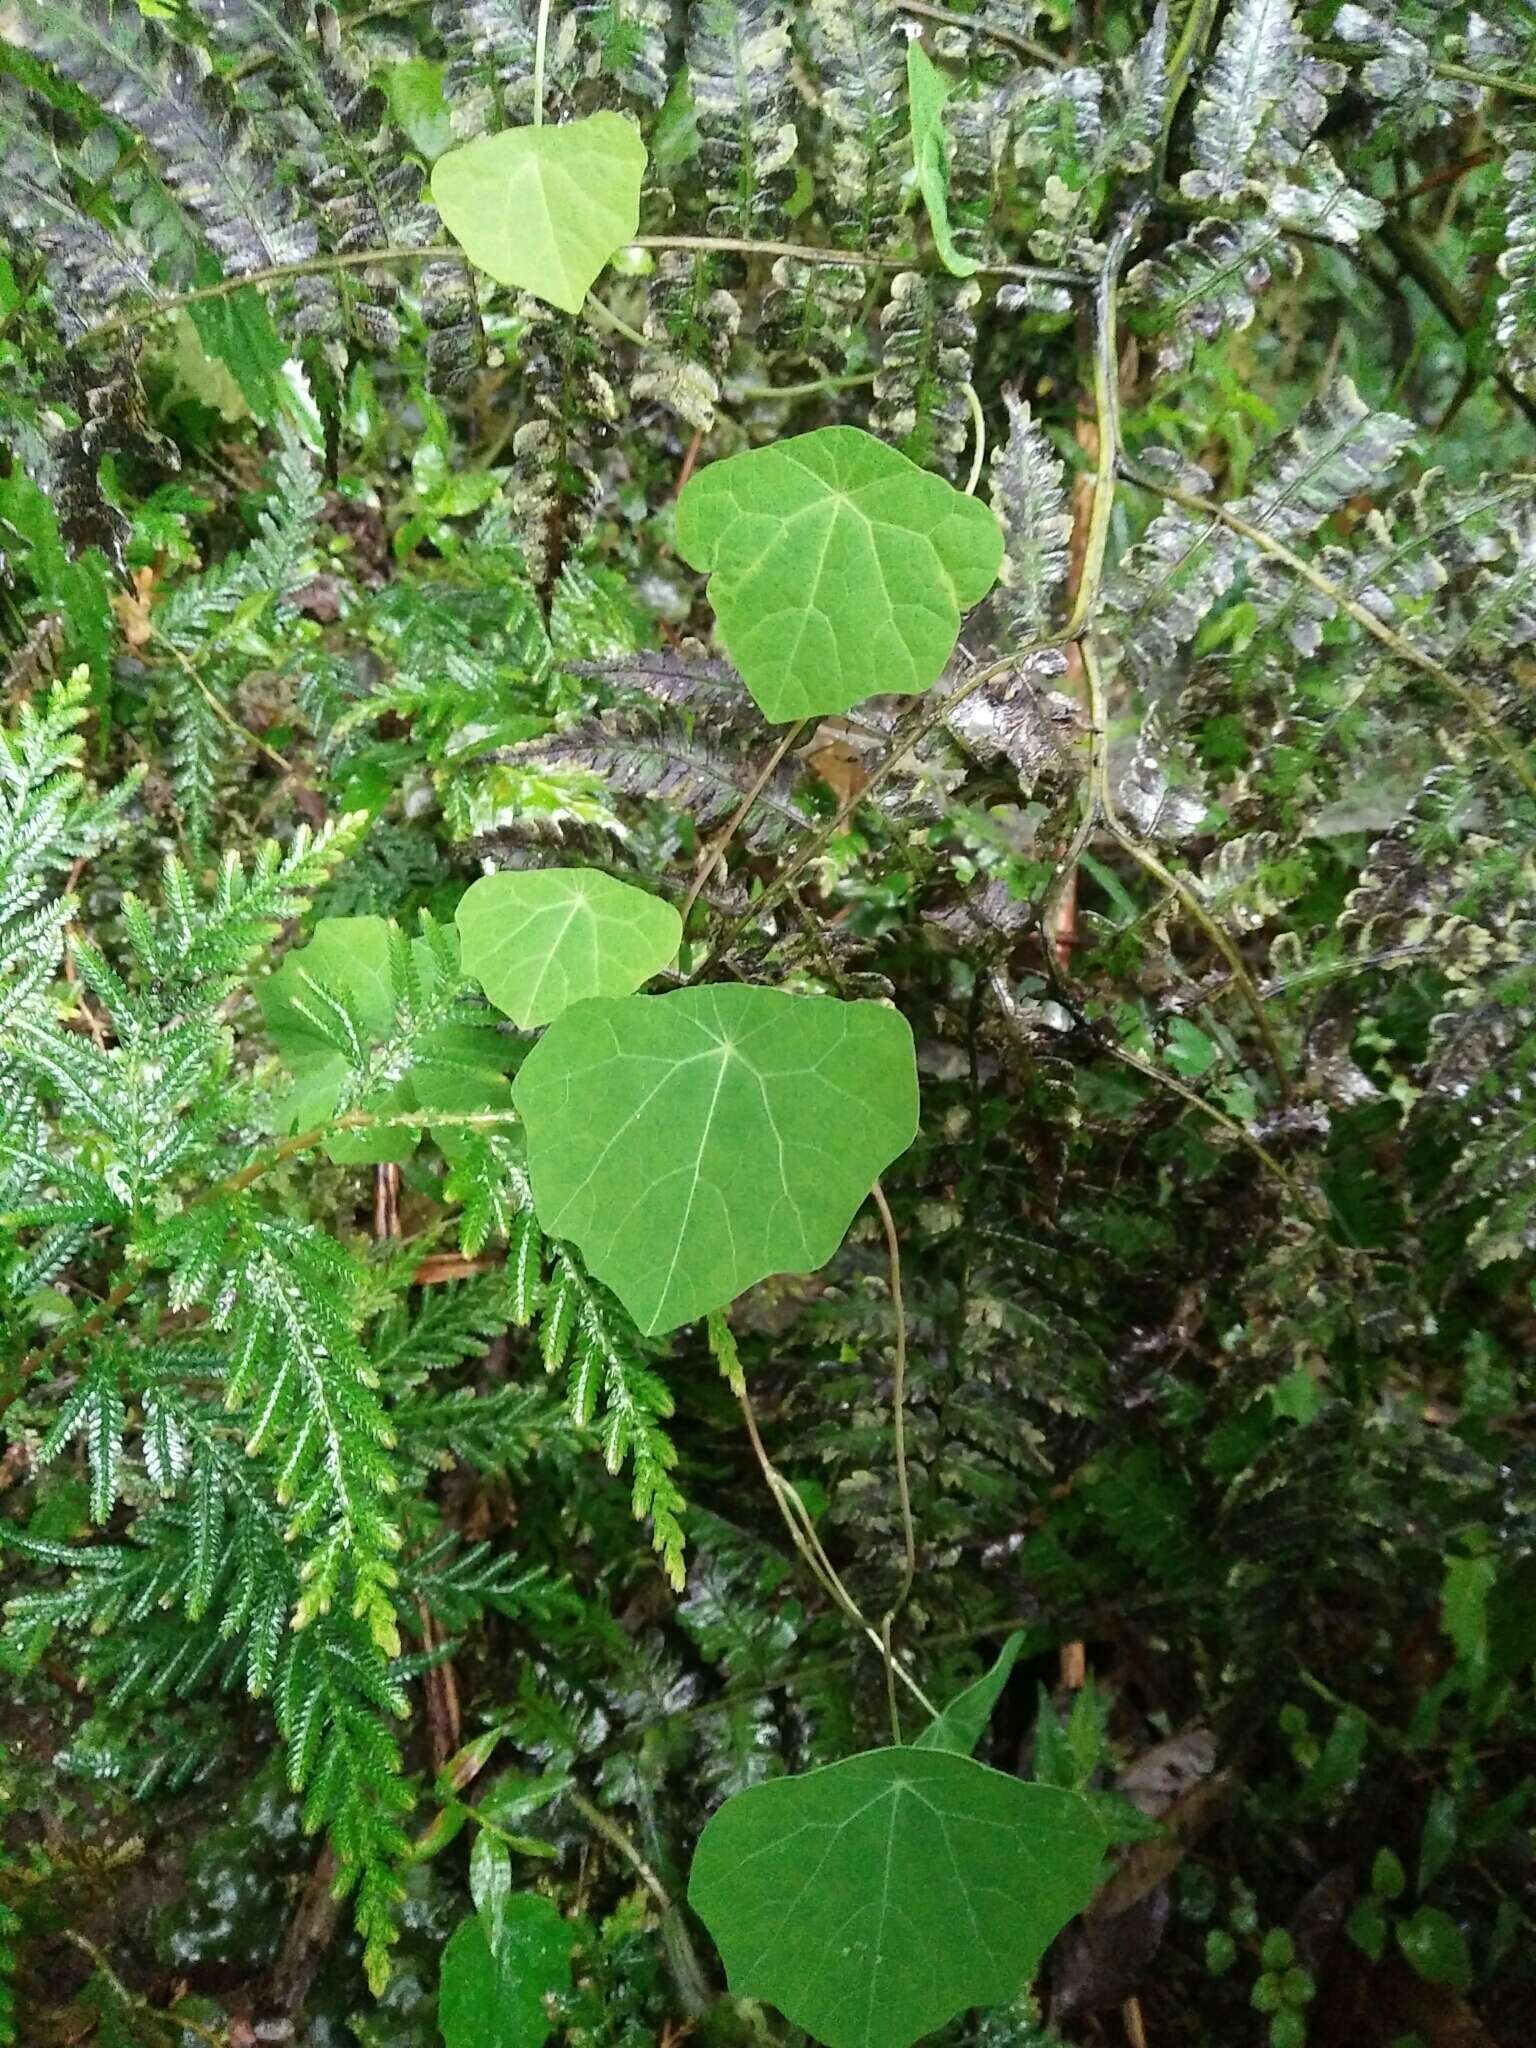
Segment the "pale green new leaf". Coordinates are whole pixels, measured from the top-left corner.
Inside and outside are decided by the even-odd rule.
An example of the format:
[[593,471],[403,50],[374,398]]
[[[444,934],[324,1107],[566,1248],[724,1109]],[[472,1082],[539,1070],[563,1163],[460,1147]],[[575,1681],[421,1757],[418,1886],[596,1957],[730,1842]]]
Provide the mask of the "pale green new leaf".
[[872,1002],[843,1002],[748,986],[705,986],[657,996],[586,1002],[560,1015],[526,1060],[514,1084],[514,1103],[524,1122],[535,1207],[545,1233],[575,1242],[591,1272],[614,1291],[644,1332],[662,1332],[716,1309],[771,1273],[812,1271],[831,1258],[876,1176],[911,1143],[917,1127],[918,1092],[911,1030],[899,1013]]
[[768,2001],[827,2048],[905,2048],[968,2007],[1004,2004],[1024,1989],[1053,1936],[1094,1896],[1109,1839],[1090,1802],[1077,1793],[1025,1782],[942,1750],[896,1748],[869,1752],[800,1776],[760,1783],[726,1801],[706,1827],[695,1855],[688,1896],[719,1947],[734,1995]]
[[[294,1132],[326,1123],[335,1113],[358,1062],[336,1045],[337,1025],[355,1024],[360,1055],[389,1038],[396,1025],[396,1002],[390,965],[390,926],[380,917],[321,919],[308,946],[291,951],[257,992],[271,1038],[293,1079],[276,1110],[280,1127]],[[362,1105],[378,1116],[434,1110],[457,1114],[502,1106],[507,1101],[503,1049],[494,1033],[464,1024],[446,1024],[429,1031],[412,1051],[408,1074],[385,1094]],[[338,1165],[397,1162],[407,1158],[420,1142],[421,1130],[409,1126],[337,1134],[324,1149]],[[439,969],[425,940],[412,941],[412,957],[425,989],[433,987]]]
[[948,212],[949,172],[943,110],[949,97],[947,83],[915,39],[907,47],[907,69],[912,147],[918,183],[929,217],[936,249],[946,269],[957,277],[974,275],[978,264],[961,254],[954,245]]
[[988,1672],[954,1698],[916,1737],[915,1747],[942,1750],[968,1756],[974,1753],[1026,1640],[1023,1631],[1012,1632]]
[[577,1000],[628,995],[675,959],[682,933],[681,920],[672,905],[597,870],[549,869],[491,874],[476,881],[460,901],[456,915],[465,972],[478,980],[488,999],[525,1030],[546,1024]]
[[431,193],[446,228],[475,264],[502,284],[523,290],[567,312],[578,313],[593,282],[615,253],[638,233],[640,186],[648,158],[634,122],[607,111],[563,124],[508,129],[480,137],[440,157],[432,172]]
[[542,2048],[554,2027],[548,2000],[569,1987],[574,1932],[552,1901],[536,1893],[517,1893],[499,1901],[494,1942],[488,1938],[483,1919],[477,1915],[462,1922],[443,1951],[438,2006],[439,2025],[446,2048]]
[[710,572],[709,594],[724,645],[765,716],[783,721],[840,712],[876,693],[914,694],[939,677],[954,650],[963,613],[991,589],[1002,558],[1002,535],[992,511],[858,428],[830,427],[715,462],[693,478],[678,501],[676,544],[692,566]]

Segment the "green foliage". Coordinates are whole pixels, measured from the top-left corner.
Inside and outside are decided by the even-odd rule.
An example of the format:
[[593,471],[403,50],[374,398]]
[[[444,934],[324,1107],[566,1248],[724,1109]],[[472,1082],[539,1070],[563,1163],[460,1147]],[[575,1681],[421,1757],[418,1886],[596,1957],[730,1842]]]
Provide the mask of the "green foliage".
[[542,2048],[553,2028],[551,2001],[568,1988],[574,1935],[551,1901],[537,1894],[521,1893],[499,1899],[488,1920],[485,1911],[463,1923],[444,1950],[438,2016],[446,2048]]
[[917,1736],[914,1747],[937,1749],[970,1756],[980,1743],[994,1709],[1010,1677],[1025,1642],[1022,1630],[1011,1633],[987,1673],[955,1697]]
[[710,571],[709,594],[723,643],[766,717],[785,720],[842,711],[880,690],[912,694],[935,680],[952,652],[963,613],[987,593],[998,573],[1001,540],[990,514],[857,429],[830,428],[714,464],[691,480],[678,506],[678,545],[695,567]]
[[535,1206],[545,1231],[574,1241],[594,1274],[613,1289],[644,1332],[665,1331],[722,1306],[770,1273],[813,1271],[831,1256],[874,1178],[911,1143],[917,1124],[917,1082],[909,1028],[892,1010],[728,986],[588,1003],[561,1015],[517,1074],[513,1098],[526,1129]]
[[456,914],[465,971],[479,981],[488,998],[524,1031],[550,1022],[571,1004],[592,997],[626,996],[674,961],[681,938],[681,922],[672,908],[598,871],[558,870],[484,876],[462,896]]
[[902,2048],[970,2004],[1003,2004],[1030,1978],[1049,1940],[1094,1894],[1108,1843],[1092,1808],[1076,1794],[1029,1784],[942,1750],[891,1749],[872,1752],[740,1793],[710,1821],[695,1853],[689,1896],[720,1948],[735,1994],[765,1998],[830,2048]]
[[598,113],[578,122],[506,130],[479,137],[437,159],[430,190],[446,227],[477,265],[500,283],[522,289],[570,314],[578,313],[594,280],[638,229],[640,189],[648,158],[634,123],[613,113]]
[[954,247],[949,218],[949,172],[943,114],[948,95],[944,80],[915,40],[907,48],[907,73],[913,153],[919,186],[928,214],[936,246],[947,271],[960,278],[975,274],[976,261],[962,254]]
[[[737,1979],[793,2001],[840,1919],[908,1898],[951,1995],[934,2048],[1076,2048],[1137,1999],[1149,2040],[1316,2040],[1362,2013],[1515,2040],[1536,2000],[1526,1929],[1536,1528],[1529,1371],[1535,1165],[1531,9],[1121,0],[1086,9],[768,0],[457,0],[405,9],[22,0],[0,7],[0,729],[0,2038],[428,2040],[470,1953],[469,2018],[593,2048],[798,2030],[723,1988],[719,1958],[679,1907],[693,1850],[748,1920],[807,1927]],[[852,1822],[846,1908],[823,1895],[811,1836],[777,1831],[757,1863],[714,1856],[743,1815],[915,1759],[1136,1840],[1039,1963],[973,1977],[960,1864],[903,1794]],[[626,1063],[598,1024],[694,1005],[843,1019],[844,1095],[719,1054]],[[515,1901],[552,1940],[538,1992],[497,1958]],[[644,914],[554,927],[504,906],[575,898]],[[872,1085],[851,1040],[878,1019],[903,1081]],[[979,1908],[1028,1931],[1047,1865]],[[574,1243],[544,1183],[595,1171]],[[525,1127],[505,1075],[561,1075]],[[900,1259],[864,1195],[881,1169]],[[915,1749],[883,1753],[894,1690]],[[718,1066],[723,1124],[692,1083]]]
[[408,941],[395,924],[379,918],[320,919],[310,944],[292,951],[258,991],[268,1033],[295,1080],[275,1108],[280,1128],[304,1133],[351,1112],[383,1119],[385,1128],[329,1138],[326,1153],[340,1165],[408,1159],[422,1135],[420,1124],[388,1129],[388,1117],[491,1115],[509,1100],[500,1072],[507,1055],[485,1017],[466,1002],[455,936],[429,925],[421,937]]

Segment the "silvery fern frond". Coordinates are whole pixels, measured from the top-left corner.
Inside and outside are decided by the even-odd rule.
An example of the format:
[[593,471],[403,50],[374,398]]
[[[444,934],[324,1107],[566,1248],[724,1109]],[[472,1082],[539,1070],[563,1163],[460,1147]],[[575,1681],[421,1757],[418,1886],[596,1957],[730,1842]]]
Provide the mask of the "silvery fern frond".
[[1507,222],[1504,247],[1497,261],[1502,282],[1495,308],[1494,337],[1502,351],[1512,381],[1526,394],[1536,396],[1536,137],[1528,138],[1532,146],[1512,149],[1502,162]]
[[1300,271],[1300,255],[1276,222],[1259,218],[1232,220],[1213,218],[1204,221],[1158,256],[1139,263],[1126,278],[1123,295],[1130,326],[1157,341],[1155,367],[1160,375],[1187,369],[1197,344],[1246,329],[1255,317],[1257,300],[1277,274],[1294,276]]
[[[229,277],[305,261],[319,252],[319,234],[290,186],[279,180],[229,91],[185,45],[163,37],[137,13],[92,4],[92,0],[8,0],[0,14],[0,36],[54,67],[141,139],[160,176]],[[338,302],[328,279],[302,279],[296,287],[299,332],[320,333],[335,316]]]
[[778,215],[793,185],[789,166],[798,148],[790,76],[791,50],[787,11],[781,0],[693,0],[688,13],[686,50],[698,127],[710,232],[739,238],[762,234]]
[[[1106,585],[1105,625],[1139,680],[1148,684],[1166,672],[1246,564],[1266,589],[1267,564],[1253,560],[1251,544],[1217,520],[1171,505],[1158,515]],[[1267,453],[1258,483],[1230,507],[1235,514],[1290,544],[1308,536],[1355,494],[1376,488],[1383,482],[1412,435],[1410,422],[1368,408],[1349,379],[1340,378]]]
[[1180,187],[1188,198],[1231,203],[1250,180],[1294,162],[1324,116],[1327,94],[1342,85],[1343,70],[1311,57],[1294,20],[1292,0],[1236,0],[1226,17],[1194,111],[1192,152],[1195,167],[1184,174]]
[[1026,641],[1042,637],[1054,620],[1065,587],[1071,520],[1067,507],[1064,465],[1026,403],[1010,390],[1004,394],[1009,424],[1008,436],[993,452],[990,468],[990,500],[1005,537],[999,580],[1002,586],[1001,611],[1010,631]]

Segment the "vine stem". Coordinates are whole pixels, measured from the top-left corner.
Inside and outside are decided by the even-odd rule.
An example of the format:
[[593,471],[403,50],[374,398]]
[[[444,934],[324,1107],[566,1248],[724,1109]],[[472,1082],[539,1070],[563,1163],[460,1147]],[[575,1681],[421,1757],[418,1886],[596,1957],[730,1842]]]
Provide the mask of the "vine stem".
[[791,400],[823,393],[870,385],[876,381],[880,373],[875,370],[830,376],[780,386],[764,385],[750,385],[728,388],[726,396],[733,402],[765,402],[773,400]]
[[1528,793],[1536,797],[1536,769],[1496,717],[1490,713],[1475,690],[1444,665],[1380,619],[1323,572],[1275,536],[1225,507],[1153,478],[1146,477],[1122,464],[1123,475],[1134,485],[1230,529],[1285,566],[1404,662],[1438,683],[1462,704],[1481,732]]
[[761,897],[730,927],[724,943],[728,945],[785,893],[853,818],[861,806],[896,772],[901,762],[942,726],[957,706],[990,680],[1013,669],[1040,649],[1060,644],[1062,635],[1035,642],[977,669],[943,699],[908,733],[897,733],[887,754],[873,769],[861,788],[848,797],[831,819],[765,889]]
[[604,1811],[573,1786],[568,1786],[563,1795],[591,1829],[613,1846],[631,1866],[664,1913],[671,1914],[676,1910],[675,1902],[660,1878],[628,1834]]
[[[247,288],[261,288],[352,269],[397,266],[453,259],[468,266],[461,246],[449,240],[414,244],[390,244],[258,267],[204,286],[175,293],[83,329],[69,344],[71,350],[162,319],[192,306],[225,298]],[[903,258],[805,244],[737,238],[656,235],[638,236],[624,246],[648,250],[676,250],[784,257],[820,264],[868,270],[910,270],[922,267]],[[1094,281],[1080,272],[1043,266],[997,264],[979,266],[977,274],[1055,283],[1086,290]]]
[[[1100,1039],[1097,1044],[1107,1055],[1181,1099],[1256,1158],[1264,1169],[1279,1181],[1311,1223],[1326,1228],[1328,1215],[1285,1167],[1242,1123],[1208,1100],[1186,1082],[1114,1040]],[[988,981],[1003,1017],[1016,1032],[1020,1031],[1019,1006],[1001,969],[993,969]],[[1082,1028],[1092,1033],[1090,1021],[1069,1000],[1067,1005]],[[1059,995],[1068,993],[1058,985]]]
[[945,6],[929,4],[929,0],[896,0],[897,10],[951,28],[961,28],[981,38],[1015,50],[1038,63],[1054,69],[1063,68],[1066,60],[1058,53],[1018,32],[992,24],[976,15],[952,11]]
[[894,1680],[896,1664],[892,1647],[892,1628],[910,1597],[916,1575],[916,1535],[911,1500],[905,1429],[907,1338],[899,1238],[882,1184],[877,1176],[871,1191],[885,1234],[889,1266],[889,1283],[895,1323],[895,1347],[891,1398],[894,1456],[903,1545],[902,1575],[895,1596],[881,1619],[880,1632],[887,1677],[888,1706],[894,1743],[901,1745],[902,1733]]
[[595,316],[599,325],[604,326],[647,353],[659,353],[659,345],[622,318],[593,293],[588,293],[584,309],[589,316]]
[[1121,847],[1150,876],[1175,897],[1221,955],[1252,1014],[1276,1078],[1282,1101],[1292,1100],[1292,1088],[1285,1060],[1264,1004],[1235,942],[1189,884],[1176,874],[1120,818],[1111,789],[1108,766],[1108,706],[1095,650],[1088,640],[1081,647],[1093,738],[1089,822],[1097,819]]
[[972,419],[974,444],[972,464],[965,490],[966,496],[974,496],[980,481],[985,460],[987,445],[985,418],[979,397],[971,383],[967,382],[961,387]]
[[1491,92],[1502,92],[1536,101],[1536,85],[1512,78],[1485,73],[1451,62],[1436,62],[1430,67],[1436,75],[1476,86]]
[[1096,608],[1113,512],[1119,445],[1118,347],[1118,278],[1146,214],[1148,202],[1144,197],[1129,208],[1112,233],[1097,290],[1094,356],[1094,390],[1098,445],[1093,500],[1082,569],[1065,636],[1070,641],[1079,641]]
[[1203,52],[1216,16],[1218,0],[1193,0],[1169,65],[1167,99],[1162,132],[1162,155],[1165,160],[1174,124],[1182,98],[1196,61]]
[[548,25],[551,0],[539,0],[537,19],[532,82],[532,125],[536,129],[542,126]]
[[212,711],[229,729],[261,754],[287,778],[294,772],[291,764],[264,740],[235,717],[206,684],[190,658],[172,641],[151,626],[151,639],[153,644],[171,655]]
[[148,1999],[132,1991],[122,1980],[99,1947],[75,1929],[64,1928],[62,1937],[85,1955],[125,2008],[168,2035],[183,2037],[189,2033],[217,2048],[225,2048],[228,2034],[189,2017],[160,2010]]
[[937,1718],[938,1710],[909,1672],[899,1662],[853,1598],[829,1558],[799,1494],[776,1468],[764,1444],[755,1409],[743,1377],[738,1374],[730,1376],[754,1456],[795,1548],[832,1602],[881,1654],[890,1690],[899,1679],[931,1718]]
[[704,849],[680,913],[685,933],[691,913],[710,877],[721,864],[725,854],[764,789],[809,722],[804,718],[789,727],[746,793],[725,827]]

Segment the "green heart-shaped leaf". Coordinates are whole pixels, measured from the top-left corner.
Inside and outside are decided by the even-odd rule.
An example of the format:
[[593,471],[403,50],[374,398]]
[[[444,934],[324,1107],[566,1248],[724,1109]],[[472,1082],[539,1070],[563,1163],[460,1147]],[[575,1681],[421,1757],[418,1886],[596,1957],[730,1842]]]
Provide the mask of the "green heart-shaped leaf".
[[929,217],[936,249],[947,270],[958,278],[972,276],[978,267],[974,261],[960,254],[954,245],[948,209],[949,167],[943,113],[948,97],[948,85],[916,41],[908,43],[907,60],[911,138],[918,183]]
[[766,2000],[828,2048],[905,2048],[968,2007],[1004,2004],[1025,1988],[1050,1940],[1096,1893],[1108,1840],[1106,1828],[1081,1794],[1019,1780],[943,1750],[892,1748],[752,1787],[730,1798],[707,1824],[695,1854],[688,1895],[719,1948],[734,1995]]
[[509,129],[481,137],[438,158],[431,177],[431,193],[446,228],[478,267],[503,284],[524,290],[567,312],[578,313],[591,286],[606,264],[638,231],[640,186],[648,157],[635,123],[611,111],[567,123]]
[[714,463],[692,478],[678,502],[676,544],[692,566],[710,572],[709,595],[725,647],[766,717],[784,721],[839,712],[876,693],[916,694],[936,680],[953,652],[963,613],[991,589],[1002,559],[1002,535],[993,511],[859,429],[833,426]]
[[875,1178],[915,1136],[919,1101],[911,1030],[899,1013],[872,1002],[844,1002],[746,986],[710,986],[580,1004],[559,1016],[523,1064],[514,1086],[514,1103],[525,1125],[537,1219],[549,1235],[574,1240],[594,1275],[613,1289],[643,1331],[661,1332],[703,1315],[774,1272],[810,1272],[831,1258]]
[[489,1933],[483,1916],[463,1920],[443,1951],[438,2002],[438,2022],[447,2048],[541,2048],[555,2027],[548,2000],[569,1987],[575,1934],[551,1900],[535,1893],[514,1893],[496,1902]]
[[456,915],[465,972],[477,978],[488,999],[525,1030],[546,1024],[579,999],[630,994],[675,959],[682,934],[681,920],[672,905],[596,870],[550,869],[491,874],[475,881],[460,901]]

